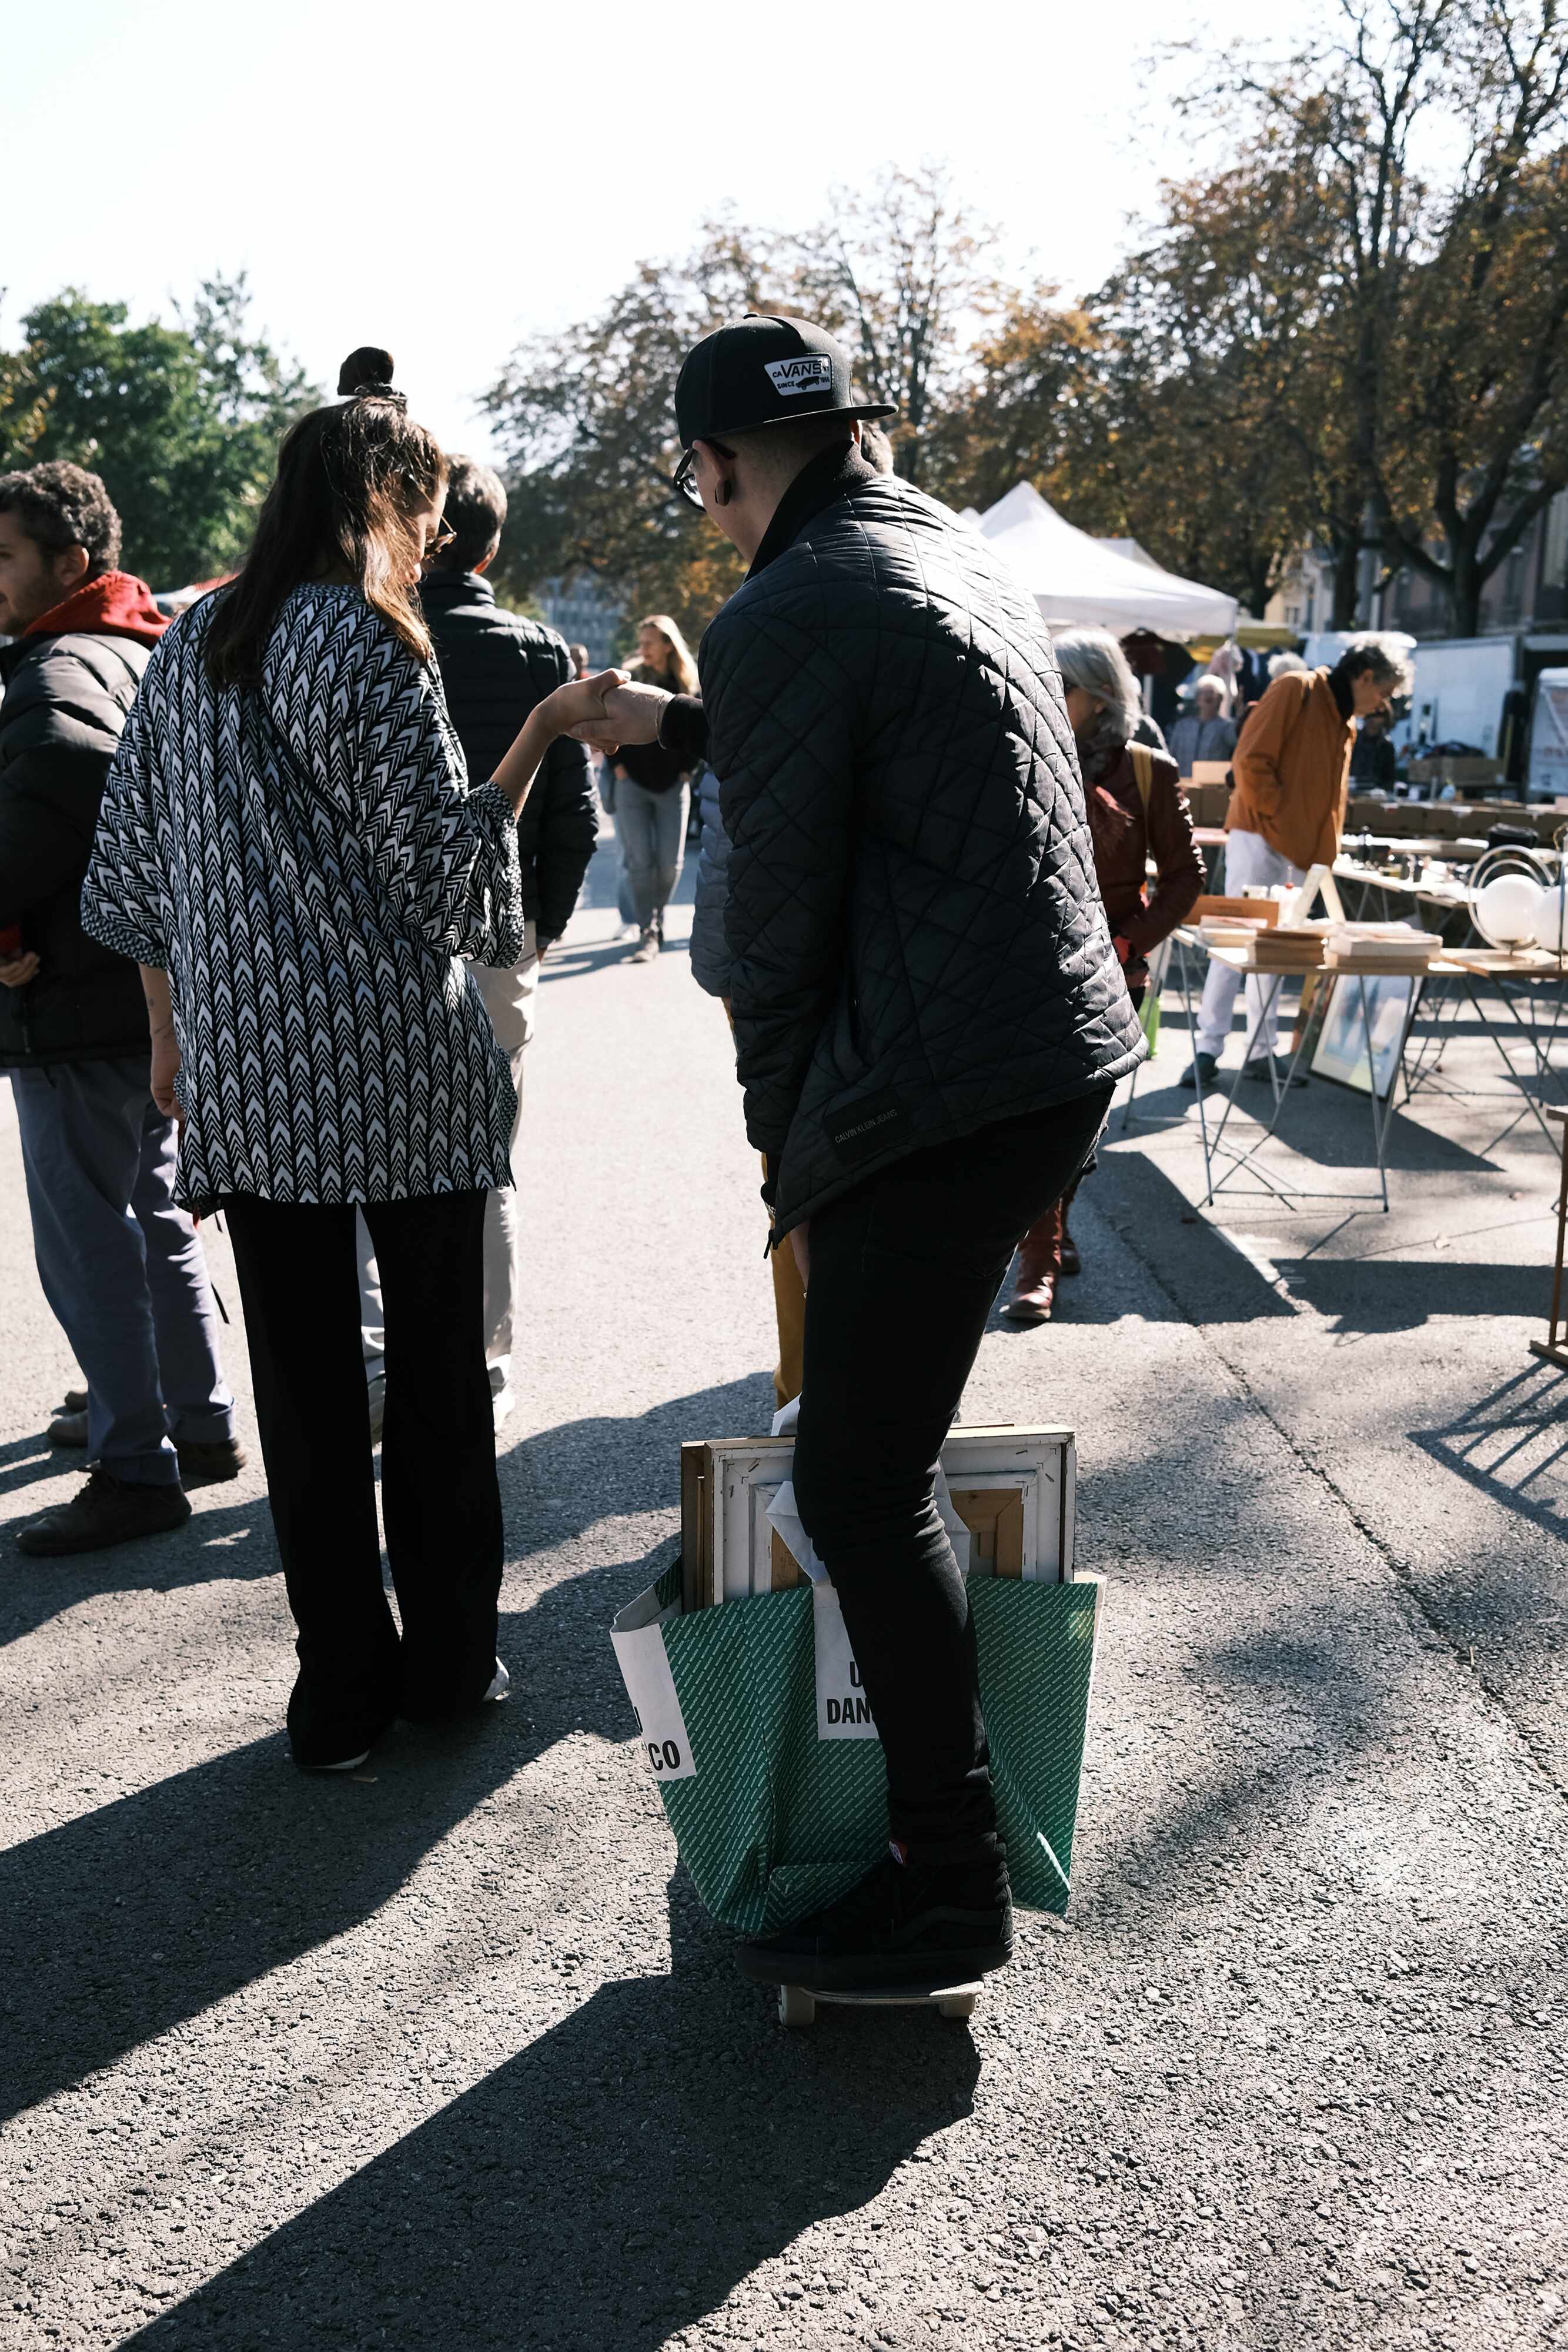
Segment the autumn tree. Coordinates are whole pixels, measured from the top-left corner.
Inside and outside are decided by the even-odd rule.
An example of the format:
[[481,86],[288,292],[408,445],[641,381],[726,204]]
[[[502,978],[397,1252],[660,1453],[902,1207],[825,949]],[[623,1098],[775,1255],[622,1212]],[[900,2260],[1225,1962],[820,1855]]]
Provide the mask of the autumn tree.
[[173,324],[130,325],[125,305],[96,302],[70,289],[26,314],[20,350],[0,357],[0,463],[7,467],[61,458],[78,463],[101,475],[123,521],[123,562],[163,588],[217,574],[236,563],[248,542],[256,506],[273,475],[277,440],[292,417],[319,396],[250,327],[245,279],[206,281]]
[[507,463],[510,517],[497,569],[502,586],[521,596],[549,578],[585,572],[609,583],[628,610],[667,610],[695,637],[742,575],[729,545],[671,487],[678,455],[672,399],[681,361],[693,343],[722,322],[758,309],[810,317],[844,339],[865,396],[896,400],[895,450],[900,469],[916,478],[961,372],[967,337],[995,291],[982,267],[983,240],[936,171],[886,173],[868,196],[835,195],[824,224],[797,230],[751,230],[727,219],[708,224],[695,252],[676,263],[645,263],[594,319],[520,344],[486,401]]
[[[1568,478],[1568,157],[1562,143],[1568,95],[1568,26],[1559,0],[1343,0],[1325,36],[1272,73],[1239,72],[1234,95],[1290,143],[1297,182],[1315,192],[1324,301],[1315,308],[1311,332],[1349,446],[1365,537],[1388,564],[1409,563],[1445,592],[1458,632],[1477,630],[1482,586]],[[1336,625],[1354,619],[1354,566],[1336,562]]]

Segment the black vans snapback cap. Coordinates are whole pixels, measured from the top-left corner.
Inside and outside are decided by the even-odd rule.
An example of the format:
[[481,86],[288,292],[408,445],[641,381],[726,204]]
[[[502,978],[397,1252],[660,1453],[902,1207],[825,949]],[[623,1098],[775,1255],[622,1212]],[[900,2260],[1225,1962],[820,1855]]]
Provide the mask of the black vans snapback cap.
[[698,439],[714,439],[828,412],[850,418],[876,418],[894,414],[893,404],[854,402],[848,354],[834,338],[810,322],[778,316],[754,314],[714,331],[693,348],[681,367],[675,392],[676,429],[684,449]]

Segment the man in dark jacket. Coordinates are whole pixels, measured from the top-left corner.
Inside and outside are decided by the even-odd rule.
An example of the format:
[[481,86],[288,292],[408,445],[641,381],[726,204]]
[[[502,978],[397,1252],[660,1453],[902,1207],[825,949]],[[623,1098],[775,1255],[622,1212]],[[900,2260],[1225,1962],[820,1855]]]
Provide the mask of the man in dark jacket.
[[1102,908],[1071,736],[1048,636],[1029,592],[978,537],[908,484],[863,461],[847,358],[830,336],[801,320],[751,319],[712,334],[687,357],[675,394],[683,461],[677,475],[751,566],[701,646],[702,702],[627,686],[608,698],[612,725],[711,759],[732,844],[727,924],[738,1060],[750,1139],[767,1156],[776,1237],[795,1247],[808,1282],[802,1389],[793,1477],[801,1519],[837,1590],[887,1765],[892,1856],[841,1901],[739,1956],[755,1978],[821,1987],[950,1981],[1004,1963],[1012,1941],[1007,1864],[998,1841],[966,1586],[934,1502],[935,1471],[1016,1241],[1074,1178],[1100,1130],[1114,1084],[1145,1050]]
[[[473,782],[488,780],[530,710],[549,692],[579,673],[567,646],[552,629],[500,607],[484,575],[497,554],[507,508],[505,488],[495,472],[465,457],[451,458],[444,520],[453,536],[426,569],[420,594],[434,641],[448,708]],[[598,797],[587,747],[562,738],[548,752],[517,823],[526,929],[524,960],[508,971],[469,965],[500,1045],[510,1058],[518,1105],[510,1145],[515,1172],[522,1115],[524,1053],[533,1035],[540,961],[571,918],[598,836]],[[514,1344],[519,1234],[515,1188],[490,1195],[485,1234],[486,1349],[497,1423],[510,1411],[509,1367]],[[367,1371],[374,1396],[382,1373],[379,1292],[366,1235],[361,1234],[361,1286],[364,1293]]]
[[152,1103],[148,1014],[136,966],[86,937],[77,910],[107,772],[152,646],[165,625],[143,583],[117,569],[120,522],[99,478],[67,463],[0,476],[0,631],[14,638],[0,662],[0,1066],[8,1067],[16,1098],[40,1283],[87,1378],[86,1400],[71,1396],[49,1432],[56,1443],[90,1447],[91,1476],[74,1499],[25,1524],[17,1538],[25,1551],[50,1555],[89,1549],[182,1525],[191,1514],[183,1486],[236,1476],[244,1457],[233,1436],[233,1403],[217,1355],[215,1318],[200,1241],[172,1194],[177,1129]]

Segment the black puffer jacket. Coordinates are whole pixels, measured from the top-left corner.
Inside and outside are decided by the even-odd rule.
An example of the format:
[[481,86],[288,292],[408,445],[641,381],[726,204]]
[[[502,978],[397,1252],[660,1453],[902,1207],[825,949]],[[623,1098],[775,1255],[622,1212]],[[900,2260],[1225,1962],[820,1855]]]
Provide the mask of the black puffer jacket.
[[[434,643],[448,708],[473,782],[487,782],[531,709],[551,690],[575,675],[563,639],[543,625],[499,608],[489,583],[477,573],[428,573],[421,584],[422,604]],[[598,836],[598,804],[588,747],[564,737],[550,746],[517,822],[524,910],[544,940],[559,938],[573,912]]]
[[699,660],[709,749],[732,848],[727,934],[734,956],[733,1006],[749,1139],[769,1158],[779,1233],[901,1155],[1104,1087],[1135,1066],[1146,1051],[1102,909],[1073,742],[1049,637],[1028,590],[973,532],[910,485],[830,451],[790,486],[746,582],[708,627]]
[[37,976],[21,989],[0,987],[0,1066],[70,1063],[149,1052],[148,1018],[137,966],[84,934],[78,907],[108,771],[152,648],[130,635],[70,634],[25,637],[0,651],[4,699],[0,703],[0,928],[19,927],[24,948],[40,956]]

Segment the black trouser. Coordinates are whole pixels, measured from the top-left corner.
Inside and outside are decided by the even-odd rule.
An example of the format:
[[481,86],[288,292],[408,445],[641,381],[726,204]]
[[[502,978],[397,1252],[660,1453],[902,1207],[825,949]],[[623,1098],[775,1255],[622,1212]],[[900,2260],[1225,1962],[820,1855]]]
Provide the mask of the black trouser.
[[237,1195],[223,1202],[244,1304],[260,1437],[301,1666],[288,1714],[291,1742],[301,1763],[325,1763],[359,1751],[396,1716],[424,1721],[477,1702],[494,1674],[503,1536],[483,1318],[483,1234],[486,1193],[476,1191],[363,1205],[382,1277],[385,1314],[386,1404],[382,1446],[382,1496],[387,1550],[402,1623],[402,1644],[382,1588],[352,1205],[285,1205]]
[[832,1580],[885,1755],[891,1835],[926,1861],[965,1860],[996,1826],[966,1584],[935,1505],[935,1475],[993,1302],[1019,1238],[1073,1180],[1103,1126],[1112,1090],[1103,1088],[1059,1107],[989,1126],[965,1139],[910,1155],[812,1216],[801,1401],[792,1479],[802,1522]]

